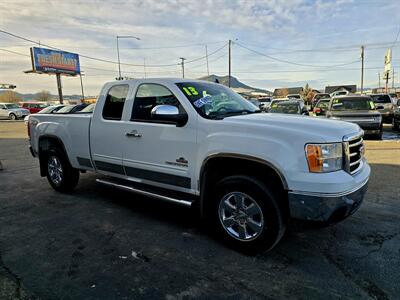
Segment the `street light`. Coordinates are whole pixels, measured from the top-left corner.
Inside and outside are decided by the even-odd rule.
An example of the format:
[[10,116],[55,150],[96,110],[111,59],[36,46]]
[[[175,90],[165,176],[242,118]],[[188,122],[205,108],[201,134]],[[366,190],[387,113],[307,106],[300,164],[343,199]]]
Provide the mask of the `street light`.
[[118,64],[119,76],[118,80],[120,80],[122,79],[121,74],[120,61],[119,46],[119,42],[118,44],[119,39],[130,39],[128,38],[139,40],[141,39],[139,37],[131,36],[118,36],[117,34],[116,38],[117,44],[117,48]]

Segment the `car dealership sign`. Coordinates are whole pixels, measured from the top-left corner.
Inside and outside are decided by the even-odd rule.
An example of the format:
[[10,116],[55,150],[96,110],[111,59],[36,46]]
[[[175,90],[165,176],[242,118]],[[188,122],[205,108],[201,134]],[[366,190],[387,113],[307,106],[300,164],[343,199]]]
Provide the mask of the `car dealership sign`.
[[31,53],[33,72],[40,73],[46,73],[67,75],[74,76],[80,74],[79,54],[62,51],[49,49],[34,47],[31,48]]

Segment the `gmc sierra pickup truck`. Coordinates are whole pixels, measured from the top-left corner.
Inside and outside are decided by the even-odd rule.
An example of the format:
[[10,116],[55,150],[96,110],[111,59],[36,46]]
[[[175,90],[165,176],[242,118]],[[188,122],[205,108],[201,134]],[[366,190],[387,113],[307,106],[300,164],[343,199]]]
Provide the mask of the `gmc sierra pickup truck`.
[[253,253],[270,249],[279,242],[285,230],[289,217],[327,223],[335,223],[354,213],[360,205],[366,191],[371,170],[364,157],[363,132],[358,125],[346,122],[306,117],[264,113],[252,104],[225,86],[204,81],[166,78],[120,81],[104,84],[92,114],[35,114],[30,116],[28,126],[31,154],[39,158],[41,175],[46,176],[51,186],[59,192],[70,192],[77,185],[80,172],[93,171],[102,174],[97,181],[103,184],[143,195],[192,207],[198,210],[201,217],[228,243],[235,248],[244,252]]

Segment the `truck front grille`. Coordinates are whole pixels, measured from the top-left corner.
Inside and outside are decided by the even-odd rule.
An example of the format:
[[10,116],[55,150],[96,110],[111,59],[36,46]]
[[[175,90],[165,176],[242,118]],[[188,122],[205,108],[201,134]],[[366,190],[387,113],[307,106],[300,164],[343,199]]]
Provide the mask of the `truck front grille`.
[[350,137],[345,139],[344,145],[345,151],[345,169],[348,173],[353,174],[355,174],[362,166],[363,162],[364,150],[364,146],[363,139],[362,135],[358,135],[356,136]]

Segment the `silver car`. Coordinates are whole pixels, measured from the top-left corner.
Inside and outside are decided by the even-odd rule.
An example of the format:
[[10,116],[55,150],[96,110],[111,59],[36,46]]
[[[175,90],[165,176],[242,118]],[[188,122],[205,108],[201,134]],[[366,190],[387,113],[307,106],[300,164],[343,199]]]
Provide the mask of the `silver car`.
[[11,120],[22,119],[26,116],[30,114],[29,110],[19,107],[17,104],[13,103],[0,103],[0,119],[9,119]]

